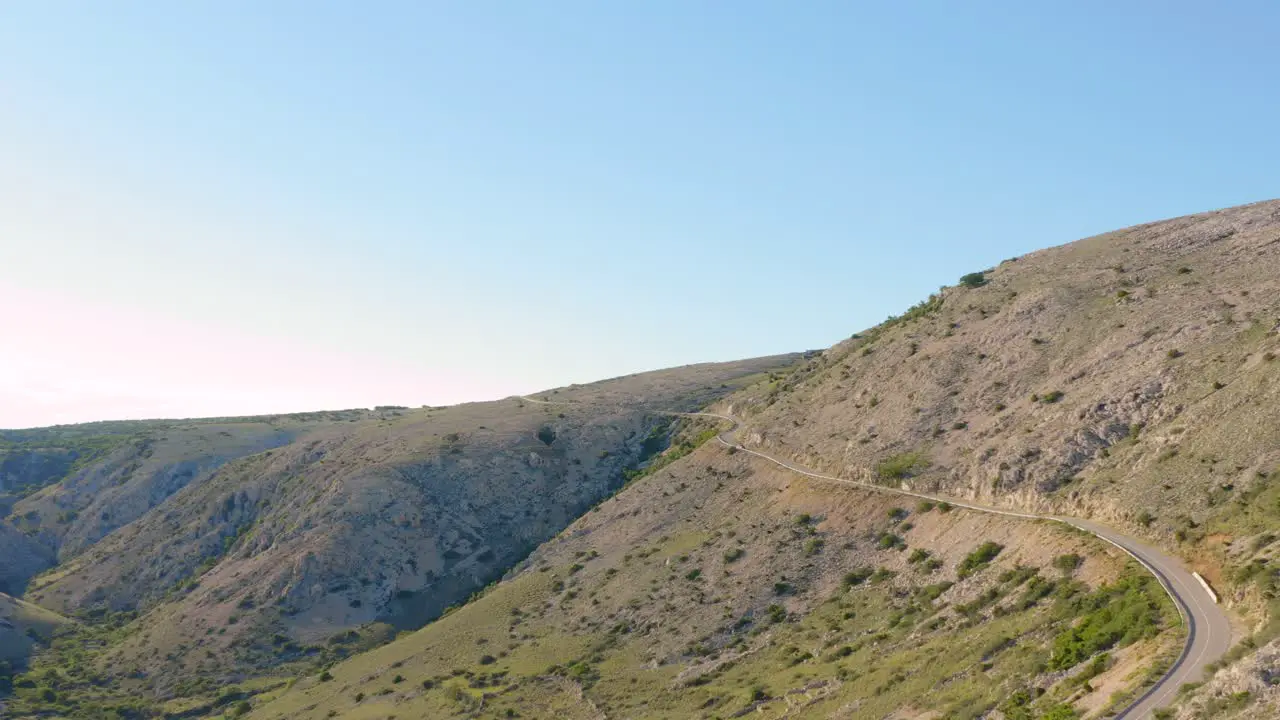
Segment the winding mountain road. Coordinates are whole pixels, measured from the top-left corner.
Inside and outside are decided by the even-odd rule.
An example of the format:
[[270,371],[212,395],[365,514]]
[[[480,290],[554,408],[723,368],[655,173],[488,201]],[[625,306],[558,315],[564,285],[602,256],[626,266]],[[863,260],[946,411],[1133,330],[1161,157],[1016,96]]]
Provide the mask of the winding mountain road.
[[[975,511],[1027,519],[1063,523],[1087,532],[1117,547],[1132,557],[1156,577],[1177,608],[1187,628],[1187,637],[1180,654],[1160,679],[1112,717],[1116,720],[1147,720],[1155,710],[1170,704],[1183,684],[1202,681],[1208,665],[1223,656],[1231,646],[1232,630],[1228,618],[1207,589],[1181,561],[1152,546],[1095,521],[1063,516],[1040,515],[985,506],[937,495],[921,493],[817,473],[801,466],[743,446],[735,437],[740,422],[731,416],[704,412],[650,411],[665,416],[715,419],[729,423],[731,427],[717,435],[717,440],[725,446],[760,458],[800,475],[819,480],[857,487],[873,491],[913,497],[938,502]],[[541,404],[572,404],[522,397],[525,401]]]

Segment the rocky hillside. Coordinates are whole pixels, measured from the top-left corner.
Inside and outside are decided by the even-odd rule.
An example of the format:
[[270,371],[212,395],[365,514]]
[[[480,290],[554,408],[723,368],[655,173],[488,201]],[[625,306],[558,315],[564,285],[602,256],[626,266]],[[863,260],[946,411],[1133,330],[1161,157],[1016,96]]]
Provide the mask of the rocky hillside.
[[[1145,580],[1116,549],[1059,525],[996,517],[808,479],[711,441],[690,455],[642,477],[538,550],[511,577],[483,597],[414,634],[261,695],[253,700],[252,718],[401,717],[653,718],[810,717],[926,718],[1031,717],[1072,707],[1094,714],[1122,703],[1169,660],[1179,643],[1175,612],[1152,580]],[[1123,629],[1104,648],[1079,641],[1070,628],[1104,622],[1092,611],[1103,606],[1123,618]]]
[[0,524],[0,534],[10,537],[20,534],[32,540],[14,546],[24,548],[21,563],[0,563],[0,585],[19,593],[31,576],[61,559],[69,558],[121,526],[125,526],[194,480],[200,482],[226,461],[279,445],[320,424],[367,416],[366,410],[249,420],[109,422],[18,431],[0,431],[0,512],[7,516]]
[[[831,348],[785,379],[732,398],[732,410],[750,419],[742,438],[763,449],[842,476],[938,492],[992,504],[1097,518],[1180,553],[1217,586],[1247,639],[1235,658],[1280,637],[1280,382],[1280,200],[1138,226],[1027,255],[971,275],[900,315]],[[1258,706],[1240,699],[1241,717],[1252,717]]]
[[669,420],[633,400],[642,396],[656,407],[701,407],[766,371],[786,366],[796,355],[724,364],[691,366],[552,391],[577,402],[567,409],[515,399],[442,408],[389,408],[324,415],[154,424],[15,505],[6,531],[28,545],[58,553],[59,564],[31,583],[24,597],[47,608],[85,618],[85,633],[109,628],[98,667],[109,677],[131,677],[162,696],[183,693],[320,653],[332,637],[351,630],[378,636],[380,627],[415,628],[482,587],[620,486],[627,470],[665,446]]
[[[1171,536],[1182,513],[1201,519],[1212,513],[1222,484],[1247,492],[1280,464],[1280,225],[1280,202],[1270,202],[1141,226],[1010,259],[928,299],[903,314],[831,348],[787,380],[734,405],[750,418],[756,444],[825,468],[850,473],[869,471],[965,497],[1094,515]],[[1158,518],[1137,524],[1139,511],[1148,510]]]

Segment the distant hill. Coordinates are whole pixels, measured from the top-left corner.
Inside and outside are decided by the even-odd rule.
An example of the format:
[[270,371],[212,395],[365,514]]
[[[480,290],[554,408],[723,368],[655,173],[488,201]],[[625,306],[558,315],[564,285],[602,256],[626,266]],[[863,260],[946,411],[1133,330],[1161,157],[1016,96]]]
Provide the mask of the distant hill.
[[[17,484],[26,488],[0,532],[31,559],[7,570],[16,590],[33,571],[53,567],[27,585],[25,599],[86,620],[79,642],[100,648],[99,672],[120,682],[133,677],[151,693],[188,695],[271,667],[362,647],[399,629],[419,627],[477,591],[619,487],[627,470],[666,446],[669,419],[646,408],[700,408],[765,372],[797,361],[794,355],[719,364],[695,365],[555,390],[550,394],[576,400],[566,409],[513,399],[440,408],[396,408],[293,416],[137,423],[115,428],[76,426],[10,433],[8,456],[27,458],[10,466],[57,469],[27,473]],[[346,632],[353,637],[338,646],[328,642]],[[80,450],[89,437],[95,446],[92,456]]]

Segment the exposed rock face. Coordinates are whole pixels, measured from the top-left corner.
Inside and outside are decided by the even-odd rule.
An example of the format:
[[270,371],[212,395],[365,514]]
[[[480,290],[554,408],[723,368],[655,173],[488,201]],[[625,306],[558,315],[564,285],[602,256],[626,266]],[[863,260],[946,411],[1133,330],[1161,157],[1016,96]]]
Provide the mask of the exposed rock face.
[[63,448],[49,449],[21,449],[0,453],[0,493],[9,493],[25,486],[41,486],[67,475],[76,459],[76,452]]
[[1177,720],[1195,720],[1201,718],[1280,718],[1280,639],[1263,647],[1251,656],[1217,673],[1176,715]]
[[225,462],[290,442],[299,430],[262,423],[243,423],[226,425],[199,425],[153,432],[125,443],[100,460],[73,473],[59,483],[17,503],[12,510],[14,514],[24,518],[24,524],[39,529],[36,537],[57,551],[62,559],[71,557],[118,528],[130,523],[190,483],[204,481]]

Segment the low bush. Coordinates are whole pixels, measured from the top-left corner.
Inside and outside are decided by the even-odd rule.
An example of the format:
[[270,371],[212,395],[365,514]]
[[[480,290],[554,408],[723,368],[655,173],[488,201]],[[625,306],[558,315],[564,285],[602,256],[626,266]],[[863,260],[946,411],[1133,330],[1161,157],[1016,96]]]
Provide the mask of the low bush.
[[1065,575],[1070,575],[1083,564],[1083,559],[1080,555],[1073,553],[1057,556],[1053,561],[1053,566]]
[[965,557],[957,568],[957,575],[962,579],[971,576],[986,566],[1000,554],[1004,546],[994,542],[987,541]]
[[930,464],[929,460],[920,452],[908,452],[892,456],[883,460],[876,464],[875,469],[877,476],[883,480],[899,480],[911,477],[928,468]]

